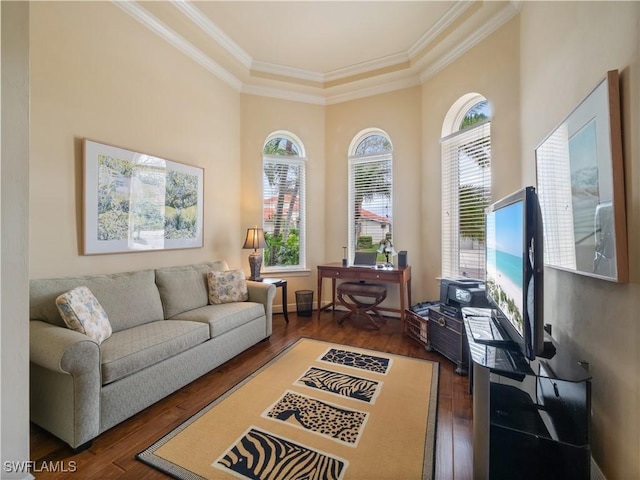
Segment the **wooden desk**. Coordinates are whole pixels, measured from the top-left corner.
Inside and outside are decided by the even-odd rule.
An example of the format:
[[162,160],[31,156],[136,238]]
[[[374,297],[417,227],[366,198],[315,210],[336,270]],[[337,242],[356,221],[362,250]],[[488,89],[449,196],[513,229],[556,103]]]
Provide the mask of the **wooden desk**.
[[[331,308],[335,310],[336,292],[336,280],[363,281],[390,283],[395,283],[399,285],[400,301],[400,309],[386,308],[378,308],[381,310],[399,313],[404,327],[405,313],[405,309],[411,305],[411,267],[396,267],[392,269],[381,269],[362,267],[344,267],[340,262],[317,266],[317,275],[318,283],[317,290],[318,312]],[[330,278],[332,281],[332,290],[331,303],[323,307],[321,306],[322,298],[322,287],[324,278]]]

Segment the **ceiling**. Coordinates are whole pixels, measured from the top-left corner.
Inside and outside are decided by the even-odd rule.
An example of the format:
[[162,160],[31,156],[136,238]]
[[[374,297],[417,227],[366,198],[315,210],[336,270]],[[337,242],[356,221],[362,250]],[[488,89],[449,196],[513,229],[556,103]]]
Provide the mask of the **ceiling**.
[[241,92],[320,104],[331,104],[417,85],[457,58],[518,13],[519,1],[239,1],[176,1],[113,2],[120,8],[237,90]]

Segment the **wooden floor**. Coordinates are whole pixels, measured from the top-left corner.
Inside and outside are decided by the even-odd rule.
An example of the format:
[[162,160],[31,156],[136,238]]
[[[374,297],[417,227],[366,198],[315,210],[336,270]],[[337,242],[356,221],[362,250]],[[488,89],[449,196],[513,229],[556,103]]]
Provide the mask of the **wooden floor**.
[[[38,479],[71,478],[75,480],[86,479],[164,479],[168,477],[136,460],[134,455],[183,422],[301,337],[307,337],[432,360],[440,362],[439,396],[435,467],[437,480],[463,480],[472,478],[472,404],[468,389],[468,377],[461,377],[454,373],[454,364],[439,354],[426,352],[422,346],[402,333],[399,319],[389,317],[380,331],[372,329],[367,320],[358,318],[348,320],[340,327],[329,312],[322,312],[320,319],[315,311],[313,317],[298,317],[293,313],[289,315],[290,323],[286,324],[282,315],[275,315],[273,333],[269,341],[258,344],[211,372],[96,438],[90,448],[76,455],[62,442],[35,425],[31,427],[31,460],[36,461],[34,476]],[[41,471],[56,468],[58,473]],[[379,479],[384,480],[405,480],[401,479]]]

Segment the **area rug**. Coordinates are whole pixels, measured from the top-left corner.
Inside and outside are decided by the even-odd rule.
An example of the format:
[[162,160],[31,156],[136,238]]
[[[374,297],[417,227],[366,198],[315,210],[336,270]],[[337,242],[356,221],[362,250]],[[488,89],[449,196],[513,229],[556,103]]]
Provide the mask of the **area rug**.
[[302,338],[256,372],[138,455],[138,459],[176,478],[183,479],[257,479],[396,480],[429,479],[433,477],[438,378],[438,364],[425,360]]

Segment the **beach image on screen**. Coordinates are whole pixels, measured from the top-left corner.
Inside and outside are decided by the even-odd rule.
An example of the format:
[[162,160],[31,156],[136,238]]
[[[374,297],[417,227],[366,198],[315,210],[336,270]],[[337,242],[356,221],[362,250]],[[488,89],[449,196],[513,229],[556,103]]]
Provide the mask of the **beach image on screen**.
[[523,208],[522,202],[517,202],[487,214],[487,271],[486,288],[494,302],[521,336],[523,336]]

